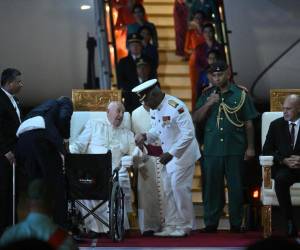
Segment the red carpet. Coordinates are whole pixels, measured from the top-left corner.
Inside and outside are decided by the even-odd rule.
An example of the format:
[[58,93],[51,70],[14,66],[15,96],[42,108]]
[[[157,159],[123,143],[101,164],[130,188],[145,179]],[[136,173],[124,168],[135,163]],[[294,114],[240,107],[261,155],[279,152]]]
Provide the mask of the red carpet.
[[219,231],[218,233],[210,234],[205,234],[194,231],[190,236],[182,238],[170,238],[148,237],[143,237],[137,232],[131,232],[127,234],[125,238],[122,242],[117,243],[111,242],[113,241],[105,236],[103,236],[96,240],[87,240],[87,242],[79,245],[82,247],[88,247],[92,246],[103,247],[242,247],[247,246],[252,243],[262,238],[262,232],[249,232],[240,234],[236,234],[230,233],[226,231]]

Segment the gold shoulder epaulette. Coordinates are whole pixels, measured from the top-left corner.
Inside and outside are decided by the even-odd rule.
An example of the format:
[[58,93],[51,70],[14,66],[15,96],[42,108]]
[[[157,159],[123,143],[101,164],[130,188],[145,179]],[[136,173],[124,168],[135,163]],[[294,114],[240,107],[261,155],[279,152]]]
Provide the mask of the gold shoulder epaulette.
[[244,86],[242,85],[236,84],[237,87],[243,90],[247,93],[248,93],[248,89]]
[[172,100],[168,100],[168,104],[173,107],[175,108],[179,105],[176,101]]
[[214,85],[210,85],[206,87],[202,90],[202,94],[203,93],[207,91],[213,87],[214,87]]

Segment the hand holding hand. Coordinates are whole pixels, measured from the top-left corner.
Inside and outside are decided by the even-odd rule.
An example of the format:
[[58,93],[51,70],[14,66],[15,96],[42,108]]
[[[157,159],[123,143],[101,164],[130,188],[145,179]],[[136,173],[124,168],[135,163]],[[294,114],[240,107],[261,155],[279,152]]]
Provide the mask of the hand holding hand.
[[160,155],[160,163],[164,165],[165,165],[170,161],[171,161],[173,157],[170,153],[166,152],[167,153],[162,153],[164,154]]
[[138,147],[142,150],[143,150],[143,146],[145,141],[146,141],[146,134],[140,133],[141,134],[136,134],[135,138],[135,142]]

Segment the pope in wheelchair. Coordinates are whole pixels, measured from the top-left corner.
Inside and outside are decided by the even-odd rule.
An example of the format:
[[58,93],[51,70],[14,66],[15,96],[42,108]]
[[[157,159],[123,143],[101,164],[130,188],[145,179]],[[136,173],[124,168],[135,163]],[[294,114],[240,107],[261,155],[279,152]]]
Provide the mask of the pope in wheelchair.
[[[129,229],[129,225],[127,215],[127,213],[132,211],[131,200],[131,191],[130,180],[127,169],[129,167],[133,165],[133,153],[137,150],[134,139],[134,134],[127,128],[122,125],[125,110],[123,104],[119,102],[111,102],[108,106],[106,119],[92,119],[88,120],[81,132],[74,140],[70,142],[69,149],[71,154],[99,154],[106,153],[108,149],[111,151],[112,159],[112,170],[119,168],[119,183],[124,193],[124,198],[125,208],[124,225],[125,229]],[[93,218],[93,216],[88,216],[84,221],[87,230],[97,232],[97,233],[109,231],[108,227],[99,221]],[[102,206],[94,212],[100,217],[105,219],[104,220],[108,221],[108,203],[104,206]],[[91,209],[102,201],[97,200],[80,200],[87,207]],[[83,216],[88,212],[79,206],[78,207]]]

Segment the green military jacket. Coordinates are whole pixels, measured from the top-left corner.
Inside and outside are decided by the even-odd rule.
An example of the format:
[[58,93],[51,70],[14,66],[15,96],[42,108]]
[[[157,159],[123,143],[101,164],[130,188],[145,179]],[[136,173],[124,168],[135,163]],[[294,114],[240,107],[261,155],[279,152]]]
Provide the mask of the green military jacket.
[[[242,123],[243,122],[254,119],[258,114],[253,103],[247,94],[241,107],[235,114],[228,114],[230,119],[228,119],[224,111],[219,112],[220,103],[223,101],[229,108],[236,108],[240,103],[244,90],[240,87],[234,84],[230,84],[228,91],[224,93],[220,94],[220,102],[213,105],[205,122],[205,124],[200,125],[203,129],[202,134],[203,138],[200,138],[201,147],[204,155],[213,156],[244,155],[247,145],[247,139],[245,127]],[[197,109],[201,107],[206,103],[207,99],[218,87],[213,86],[202,93],[201,97],[198,100],[196,106]],[[232,123],[241,124],[240,127],[235,125]]]

